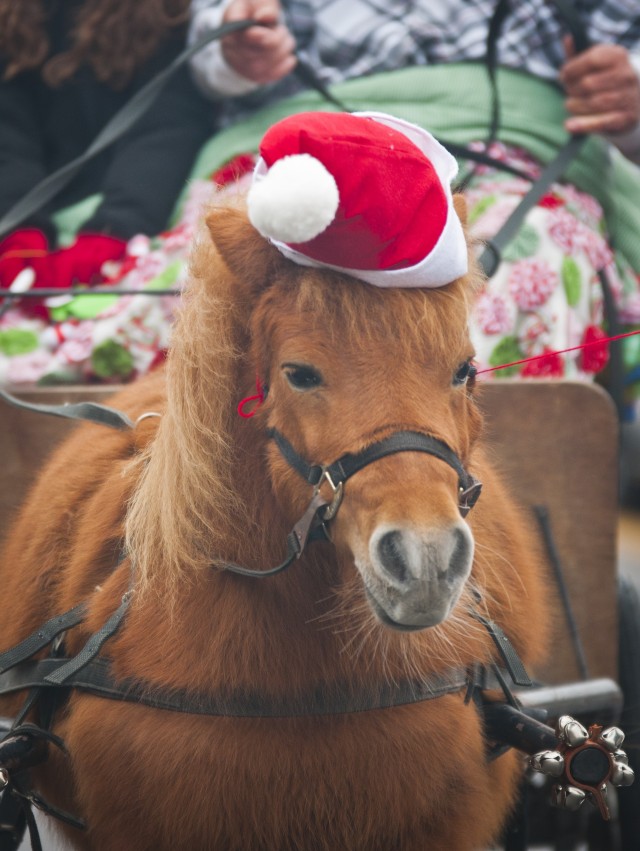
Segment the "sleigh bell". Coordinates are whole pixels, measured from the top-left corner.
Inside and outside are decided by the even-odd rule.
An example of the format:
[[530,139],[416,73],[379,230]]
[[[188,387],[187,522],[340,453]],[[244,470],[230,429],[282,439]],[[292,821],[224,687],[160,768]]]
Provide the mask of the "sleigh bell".
[[468,267],[468,250],[462,226],[454,208],[450,184],[458,169],[455,159],[430,133],[408,122],[380,113],[337,114],[317,112],[294,115],[275,124],[264,136],[247,203],[251,224],[296,264],[334,269],[380,287],[440,287],[466,274]]
[[530,767],[536,771],[558,780],[551,790],[551,802],[554,806],[572,811],[578,810],[586,800],[598,808],[603,818],[609,819],[609,808],[607,800],[607,783],[619,787],[631,785],[635,778],[633,770],[629,767],[627,755],[620,747],[624,740],[624,733],[617,727],[604,728],[594,724],[587,730],[571,716],[565,715],[559,718],[556,729],[557,749],[538,752],[530,758]]

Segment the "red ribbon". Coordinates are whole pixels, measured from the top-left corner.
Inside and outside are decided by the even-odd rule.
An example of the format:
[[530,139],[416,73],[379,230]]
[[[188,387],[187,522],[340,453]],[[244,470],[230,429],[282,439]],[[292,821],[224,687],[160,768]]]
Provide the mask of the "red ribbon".
[[[265,393],[264,388],[260,380],[259,376],[256,376],[256,387],[257,393],[253,395],[246,397],[240,401],[237,407],[237,411],[240,416],[244,418],[250,418],[254,416],[264,401],[265,397]],[[255,403],[253,409],[245,412],[245,406],[253,402]]]

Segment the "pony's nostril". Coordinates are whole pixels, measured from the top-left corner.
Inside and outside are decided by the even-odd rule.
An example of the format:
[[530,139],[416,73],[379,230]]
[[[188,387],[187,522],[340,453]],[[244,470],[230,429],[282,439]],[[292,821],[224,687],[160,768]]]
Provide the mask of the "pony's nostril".
[[404,552],[402,545],[402,533],[398,531],[389,531],[382,536],[378,542],[378,551],[381,563],[383,567],[392,577],[401,582],[405,582],[407,578],[406,554]]
[[468,573],[471,547],[469,536],[460,529],[455,529],[453,533],[455,539],[455,543],[448,567],[448,572],[451,578],[455,579]]

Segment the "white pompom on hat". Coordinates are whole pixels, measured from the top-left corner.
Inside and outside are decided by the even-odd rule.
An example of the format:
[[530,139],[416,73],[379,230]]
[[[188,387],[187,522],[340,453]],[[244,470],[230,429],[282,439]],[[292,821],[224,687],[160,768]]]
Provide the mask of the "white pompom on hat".
[[380,287],[440,287],[467,273],[468,251],[462,226],[454,208],[450,184],[457,173],[456,159],[428,132],[417,126],[382,113],[340,113],[314,112],[291,116],[270,127],[260,144],[260,156],[248,196],[248,210],[251,223],[287,257],[300,265],[333,268]]

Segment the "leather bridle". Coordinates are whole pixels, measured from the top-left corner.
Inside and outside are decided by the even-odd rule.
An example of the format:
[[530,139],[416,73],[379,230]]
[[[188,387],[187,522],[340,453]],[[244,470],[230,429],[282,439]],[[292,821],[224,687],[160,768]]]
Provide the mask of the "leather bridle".
[[[252,569],[232,563],[224,563],[224,569],[243,576],[263,578],[282,572],[301,556],[308,542],[320,539],[329,539],[327,523],[336,516],[344,495],[344,485],[349,478],[368,465],[390,455],[406,451],[427,453],[446,463],[458,474],[458,508],[462,517],[466,516],[479,498],[482,486],[480,482],[467,471],[454,451],[443,441],[429,434],[411,431],[398,431],[369,445],[358,453],[345,453],[332,463],[325,465],[308,463],[294,448],[287,438],[275,428],[268,431],[286,462],[313,488],[312,498],[307,508],[287,537],[287,556],[281,564],[266,570]],[[333,494],[330,500],[325,499],[320,492],[321,487],[326,481]]]

